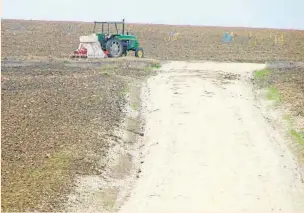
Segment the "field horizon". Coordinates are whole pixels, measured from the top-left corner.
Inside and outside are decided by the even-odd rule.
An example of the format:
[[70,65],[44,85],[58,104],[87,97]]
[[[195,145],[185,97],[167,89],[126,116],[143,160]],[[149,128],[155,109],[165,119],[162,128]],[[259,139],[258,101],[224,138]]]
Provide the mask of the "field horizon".
[[[270,61],[303,61],[304,57],[304,30],[292,29],[293,30],[282,29],[260,28],[232,27],[208,26],[184,25],[151,24],[137,23],[130,23],[126,22],[126,29],[137,36],[140,44],[144,49],[146,57],[161,60],[209,60],[220,61],[253,62],[264,63]],[[79,36],[92,33],[93,22],[65,21],[32,20],[12,19],[3,19],[2,22],[2,57],[7,58],[13,58],[25,56],[40,57],[54,57],[65,58],[78,47],[79,41]],[[234,34],[234,38],[232,42],[223,44],[222,39],[224,32]],[[178,38],[174,39],[170,39],[170,33],[178,33]]]
[[[264,27],[256,27],[236,26],[231,26],[211,25],[205,25],[185,24],[165,24],[161,23],[143,22],[125,22],[126,24],[137,25],[144,25],[163,26],[168,26],[187,27],[205,27],[220,28],[224,28],[243,29],[264,30],[269,30],[296,31],[303,31],[304,29],[296,28],[284,28]],[[88,24],[91,23],[91,24],[95,21],[101,21],[99,20],[88,21],[70,20],[59,20],[35,19],[31,19],[5,18],[1,20],[14,21],[28,21],[47,22],[63,22],[80,23],[84,23]],[[103,20],[106,21],[111,21],[109,20]],[[122,20],[118,20],[116,21],[120,21]]]

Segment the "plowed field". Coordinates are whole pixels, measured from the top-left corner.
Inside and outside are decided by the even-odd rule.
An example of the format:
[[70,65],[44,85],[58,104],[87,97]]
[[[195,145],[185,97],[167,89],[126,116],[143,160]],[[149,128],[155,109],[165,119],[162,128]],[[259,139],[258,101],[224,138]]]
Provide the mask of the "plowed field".
[[[127,27],[131,33],[137,35],[147,57],[165,60],[214,60],[219,61],[262,62],[274,60],[300,61],[304,59],[304,31],[259,29],[210,27],[151,25],[132,24],[128,24]],[[14,20],[2,20],[2,57],[27,56],[40,56],[65,57],[78,46],[79,36],[88,34],[92,32],[93,27],[93,23],[69,22],[26,21]],[[233,42],[229,43],[222,43],[222,37],[225,32],[232,33],[236,35]],[[171,32],[177,33],[176,40],[169,38]]]
[[[89,34],[93,27],[92,23],[9,20],[2,20],[2,38],[1,108],[2,184],[2,211],[23,211],[27,210],[50,211],[60,209],[60,205],[71,188],[75,175],[84,174],[100,174],[107,162],[95,162],[106,155],[110,145],[107,140],[124,115],[123,110],[125,103],[124,95],[130,82],[143,79],[150,74],[155,62],[136,63],[136,60],[112,60],[108,59],[100,64],[76,65],[72,62],[55,59],[67,57],[78,46],[79,36]],[[176,60],[180,61],[201,60],[248,62],[285,61],[304,61],[304,31],[236,28],[128,24],[129,31],[137,35],[146,57],[161,60]],[[292,113],[293,117],[300,117],[303,121],[304,75],[303,67],[288,69],[274,69],[268,77],[266,87],[274,87],[280,95],[281,100]],[[223,32],[234,32],[234,40],[230,43],[222,43]],[[299,121],[296,138],[303,137],[303,123]],[[170,32],[175,32],[176,37],[170,37]],[[46,58],[54,58],[50,61]]]

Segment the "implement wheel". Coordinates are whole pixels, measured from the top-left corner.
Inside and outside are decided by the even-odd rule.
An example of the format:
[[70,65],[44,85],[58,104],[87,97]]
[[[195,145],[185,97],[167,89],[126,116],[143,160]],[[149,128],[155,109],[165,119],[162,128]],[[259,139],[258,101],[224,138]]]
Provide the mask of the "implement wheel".
[[144,53],[143,48],[137,48],[135,51],[135,56],[139,58],[143,58],[144,57]]

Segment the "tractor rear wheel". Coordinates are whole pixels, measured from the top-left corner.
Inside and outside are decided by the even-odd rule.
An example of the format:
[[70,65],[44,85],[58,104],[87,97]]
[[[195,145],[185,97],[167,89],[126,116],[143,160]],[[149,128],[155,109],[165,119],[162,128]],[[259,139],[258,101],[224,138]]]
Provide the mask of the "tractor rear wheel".
[[144,53],[143,48],[137,48],[135,51],[135,57],[142,58],[144,57]]
[[122,42],[118,39],[117,38],[113,38],[109,40],[108,40],[106,44],[106,48],[109,52],[110,53],[110,57],[121,57],[123,53],[123,46]]

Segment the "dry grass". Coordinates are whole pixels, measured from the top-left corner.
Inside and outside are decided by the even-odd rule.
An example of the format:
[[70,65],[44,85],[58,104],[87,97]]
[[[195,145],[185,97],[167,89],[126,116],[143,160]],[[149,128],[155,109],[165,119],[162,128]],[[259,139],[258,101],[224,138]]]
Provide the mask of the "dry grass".
[[[60,207],[60,201],[69,190],[75,174],[100,174],[105,164],[101,158],[107,154],[108,146],[106,135],[111,135],[114,126],[118,124],[123,113],[124,99],[122,92],[127,89],[128,81],[123,76],[139,78],[147,76],[150,72],[140,66],[144,65],[125,60],[111,63],[112,65],[100,65],[101,68],[89,67],[76,67],[80,65],[69,63],[36,63],[32,65],[20,67],[2,66],[2,132],[1,136],[2,146],[2,211],[23,211],[27,210],[50,211]],[[144,62],[145,66],[152,66],[148,62]]]
[[[281,30],[259,29],[237,28],[205,27],[173,26],[159,25],[150,25],[130,24],[126,27],[132,30],[130,31],[137,35],[147,57],[164,60],[207,60],[230,61],[263,62],[273,60],[278,60],[299,61],[304,60],[304,31]],[[3,37],[2,49],[3,57],[40,56],[65,57],[78,46],[79,38],[80,35],[86,35],[92,32],[93,23],[69,22],[26,21],[8,20],[2,20],[2,39]],[[237,35],[233,43],[222,43],[221,39],[225,31],[232,32]],[[284,45],[274,44],[274,35],[284,35]],[[177,40],[169,41],[168,38],[170,32],[178,32],[179,36]],[[252,34],[251,43],[248,42],[248,34]]]

